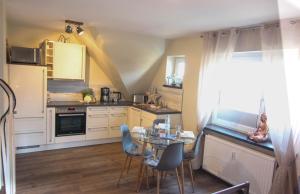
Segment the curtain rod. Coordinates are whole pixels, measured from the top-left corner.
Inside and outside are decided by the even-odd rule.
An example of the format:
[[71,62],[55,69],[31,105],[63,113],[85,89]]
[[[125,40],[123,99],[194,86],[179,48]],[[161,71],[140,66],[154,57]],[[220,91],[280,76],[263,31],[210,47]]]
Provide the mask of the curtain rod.
[[203,33],[212,32],[224,31],[234,29],[240,30],[244,30],[255,29],[263,27],[269,27],[273,26],[280,25],[280,22],[283,21],[288,21],[292,24],[296,24],[296,23],[300,22],[300,18],[296,18],[292,19],[284,19],[276,21],[265,23],[251,25],[238,27],[234,27],[222,29],[212,31],[202,32],[200,36],[202,39],[203,37]]

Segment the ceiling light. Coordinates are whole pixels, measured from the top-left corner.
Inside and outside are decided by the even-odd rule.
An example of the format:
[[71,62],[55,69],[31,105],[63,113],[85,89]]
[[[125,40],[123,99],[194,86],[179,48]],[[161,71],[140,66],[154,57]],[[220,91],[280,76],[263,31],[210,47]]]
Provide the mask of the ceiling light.
[[65,30],[66,33],[72,33],[73,29],[72,31],[72,26],[69,24],[67,24]]
[[84,30],[80,27],[82,26],[77,26],[76,30],[79,36],[80,36],[84,34]]
[[66,27],[65,30],[66,33],[72,33],[73,31],[73,27],[76,27],[76,30],[77,34],[81,36],[84,32],[83,27],[82,29],[82,25],[85,23],[71,20],[65,20]]

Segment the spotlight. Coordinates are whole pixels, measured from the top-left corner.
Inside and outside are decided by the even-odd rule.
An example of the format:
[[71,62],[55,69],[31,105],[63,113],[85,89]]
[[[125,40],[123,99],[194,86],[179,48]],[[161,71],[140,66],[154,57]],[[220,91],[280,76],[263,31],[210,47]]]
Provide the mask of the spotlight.
[[82,35],[84,32],[83,28],[81,26],[85,23],[71,20],[65,20],[66,27],[65,32],[68,33],[72,33],[73,31],[72,27],[76,27],[76,32],[79,34],[77,35]]
[[84,30],[81,28],[82,27],[78,25],[76,29],[77,32],[79,36],[83,35],[84,34]]
[[72,33],[73,29],[72,31],[72,26],[69,24],[67,24],[65,30],[66,33]]

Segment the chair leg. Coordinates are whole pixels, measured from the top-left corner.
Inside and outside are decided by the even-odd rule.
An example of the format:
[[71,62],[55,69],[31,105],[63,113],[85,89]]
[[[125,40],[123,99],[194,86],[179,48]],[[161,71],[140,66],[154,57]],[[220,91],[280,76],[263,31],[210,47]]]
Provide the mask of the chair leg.
[[177,168],[175,169],[176,173],[177,181],[180,193],[181,194],[182,194],[182,192],[181,183],[179,178],[178,169]]
[[192,186],[193,192],[194,194],[194,180],[192,166],[191,160],[188,161],[190,175]]
[[131,166],[132,157],[130,157],[130,158],[127,170],[127,175]]
[[183,160],[181,164],[181,168],[182,182],[182,194],[184,194],[184,171]]
[[149,189],[149,181],[148,170],[148,166],[145,166],[146,170],[146,181],[147,189]]
[[161,172],[159,171],[157,171],[157,194],[161,193],[160,192],[160,180]]
[[138,186],[139,184],[137,192],[139,192],[140,191],[144,176],[146,165],[143,165],[140,178],[139,181],[139,182]]
[[142,172],[142,169],[144,165],[143,160],[142,159],[138,172],[137,183],[136,190],[138,193],[139,189],[139,183]]
[[127,161],[128,159],[128,155],[126,155],[126,158],[122,169],[121,172],[120,176],[117,183],[117,186],[119,186],[120,181],[122,177],[123,173],[126,168]]

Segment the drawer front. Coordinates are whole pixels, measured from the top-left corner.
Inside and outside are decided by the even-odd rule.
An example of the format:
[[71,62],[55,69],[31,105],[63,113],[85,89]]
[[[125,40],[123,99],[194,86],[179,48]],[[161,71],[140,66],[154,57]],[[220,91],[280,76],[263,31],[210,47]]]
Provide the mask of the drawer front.
[[29,133],[42,132],[46,131],[46,122],[44,118],[25,118],[23,119],[14,119],[14,123],[15,133]]
[[16,134],[15,137],[16,147],[33,146],[37,145],[41,145],[46,144],[46,133],[44,132],[38,132],[36,133],[32,133]]
[[98,139],[109,138],[109,128],[107,127],[90,127],[88,128],[87,129],[86,136],[86,140],[94,140]]
[[106,115],[102,116],[104,117],[89,117],[88,115],[87,124],[87,128],[104,127],[108,127],[109,117]]
[[109,111],[108,107],[88,107],[87,110],[87,115],[98,114],[107,114]]
[[128,108],[126,107],[110,107],[110,113],[113,114],[125,114],[123,113],[127,114],[128,110]]
[[111,114],[109,119],[109,123],[110,127],[118,127],[123,124],[126,124],[127,122],[127,115],[125,114]]
[[121,137],[121,134],[120,127],[110,127],[110,137]]

